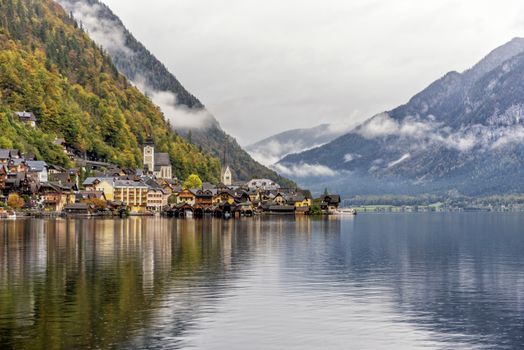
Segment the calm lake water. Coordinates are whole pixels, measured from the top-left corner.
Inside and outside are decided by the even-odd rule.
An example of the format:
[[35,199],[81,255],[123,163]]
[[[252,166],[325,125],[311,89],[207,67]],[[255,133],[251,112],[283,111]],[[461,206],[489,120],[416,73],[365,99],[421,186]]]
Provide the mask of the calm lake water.
[[123,220],[38,220],[0,221],[0,349],[399,349],[524,349],[524,214],[447,214],[421,214],[361,215],[355,218],[318,219],[283,217],[262,217],[237,221],[134,218]]

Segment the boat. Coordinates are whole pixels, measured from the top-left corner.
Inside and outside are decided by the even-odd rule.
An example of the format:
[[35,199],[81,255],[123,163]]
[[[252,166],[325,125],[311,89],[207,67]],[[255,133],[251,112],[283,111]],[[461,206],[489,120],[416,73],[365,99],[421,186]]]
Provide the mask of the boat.
[[16,212],[14,211],[7,211],[7,219],[10,219],[15,220],[17,217]]
[[357,213],[355,209],[349,208],[341,208],[334,211],[334,215],[349,216],[353,216],[357,215]]

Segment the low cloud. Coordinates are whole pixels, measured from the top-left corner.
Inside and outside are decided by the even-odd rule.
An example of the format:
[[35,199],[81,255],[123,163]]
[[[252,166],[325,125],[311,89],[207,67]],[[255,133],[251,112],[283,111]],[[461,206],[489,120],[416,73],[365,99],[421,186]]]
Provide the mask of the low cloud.
[[428,117],[427,120],[423,120],[413,117],[406,117],[403,121],[398,121],[390,117],[388,113],[383,113],[374,117],[357,129],[356,132],[367,139],[371,139],[379,137],[394,136],[392,135],[399,136],[417,138],[422,138],[426,137],[434,130],[441,126],[441,124],[435,122],[432,116]]
[[133,55],[134,53],[130,48],[126,46],[126,36],[122,29],[121,24],[112,20],[105,18],[101,15],[103,10],[101,4],[89,4],[82,2],[63,0],[56,0],[66,11],[73,13],[74,18],[79,22],[93,40],[99,45],[109,52],[118,52],[127,55]]
[[488,149],[500,148],[511,144],[524,142],[524,128],[521,124],[524,109],[522,105],[512,106],[502,113],[489,118],[488,125],[476,124],[465,126],[458,129],[452,129],[436,121],[435,116],[429,116],[423,119],[419,117],[413,117],[409,116],[399,121],[392,118],[386,113],[376,116],[356,129],[355,132],[367,139],[381,138],[394,136],[417,142],[409,142],[414,151],[433,146],[441,146],[461,152],[468,152],[475,148]]
[[338,172],[324,165],[316,164],[300,163],[302,164],[285,165],[281,164],[277,164],[273,166],[274,170],[280,174],[286,176],[298,178],[317,177],[333,177],[338,175]]
[[349,153],[344,155],[344,159],[343,159],[345,163],[347,163],[351,162],[356,159],[361,158],[362,156],[358,154],[353,154]]
[[524,127],[518,126],[511,130],[505,130],[496,141],[492,144],[491,148],[495,150],[500,149],[513,144],[520,143],[524,143]]
[[[83,27],[94,41],[110,53],[130,56],[136,53],[126,45],[126,36],[123,25],[119,22],[104,17],[104,10],[103,5],[66,0],[57,0],[68,11],[72,13],[74,17]],[[159,91],[151,88],[144,77],[138,76],[134,78],[133,84],[143,93],[149,96],[152,102],[158,106],[164,114],[165,117],[175,129],[197,129],[209,127],[217,122],[212,115],[205,109],[192,109],[186,106],[177,104],[177,95],[169,91]]]
[[388,164],[388,168],[394,167],[394,166],[398,165],[406,160],[407,160],[412,156],[408,153],[406,154],[403,155],[403,156],[396,160],[389,163]]
[[209,127],[215,123],[214,117],[205,109],[192,109],[183,105],[177,105],[177,95],[168,91],[156,91],[147,89],[143,86],[137,85],[140,90],[149,96],[153,103],[157,105],[162,111],[165,117],[175,129],[203,129]]
[[260,145],[255,145],[245,148],[253,158],[260,163],[267,166],[272,166],[289,154],[300,153],[323,145],[322,143],[311,145],[306,144],[307,140],[299,139],[298,140],[282,142],[278,140],[274,139]]

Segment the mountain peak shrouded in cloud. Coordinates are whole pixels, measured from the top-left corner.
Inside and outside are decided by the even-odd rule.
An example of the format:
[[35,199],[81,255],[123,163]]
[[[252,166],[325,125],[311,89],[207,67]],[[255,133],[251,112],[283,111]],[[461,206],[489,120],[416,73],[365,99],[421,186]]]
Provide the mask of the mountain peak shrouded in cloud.
[[267,166],[273,166],[284,157],[290,154],[299,153],[317,147],[321,146],[350,131],[354,125],[350,124],[323,124],[316,127],[304,129],[296,129],[283,132],[254,143],[245,148],[255,160]]
[[[378,114],[355,128],[350,132],[323,146],[299,154],[289,155],[277,165],[290,171],[304,165],[325,167],[338,174],[332,181],[323,177],[324,183],[346,194],[364,194],[393,193],[397,194],[442,193],[452,190],[469,195],[479,195],[520,192],[524,191],[524,92],[524,40],[517,38],[493,51],[472,68],[462,73],[450,72],[415,96],[406,104],[385,113]],[[309,179],[301,179],[304,184],[313,184],[319,180],[313,176]],[[300,179],[301,173],[293,177]]]
[[254,177],[269,178],[284,185],[293,186],[292,182],[280,176],[275,172],[254,161],[239,145],[235,139],[225,133],[216,119],[195,96],[188,92],[171,72],[147,49],[128,31],[120,19],[105,5],[97,0],[57,0],[67,11],[72,13],[74,17],[92,38],[108,52],[117,68],[158,106],[160,107],[166,118],[179,134],[186,137],[204,151],[222,159],[226,148],[228,152],[228,159],[235,179],[244,180]]

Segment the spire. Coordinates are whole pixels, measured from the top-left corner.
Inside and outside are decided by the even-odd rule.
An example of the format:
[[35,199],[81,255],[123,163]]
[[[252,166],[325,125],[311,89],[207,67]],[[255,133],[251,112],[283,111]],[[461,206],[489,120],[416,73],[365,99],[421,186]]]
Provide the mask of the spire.
[[223,161],[221,175],[221,180],[223,184],[227,186],[231,186],[232,184],[232,173],[228,163],[228,142],[226,141],[224,148]]
[[147,134],[149,135],[146,137],[144,145],[147,146],[154,146],[154,140],[151,135]]
[[228,143],[226,139],[226,142],[224,146],[223,157],[223,166],[225,169],[228,165],[228,157],[227,159],[228,153]]

